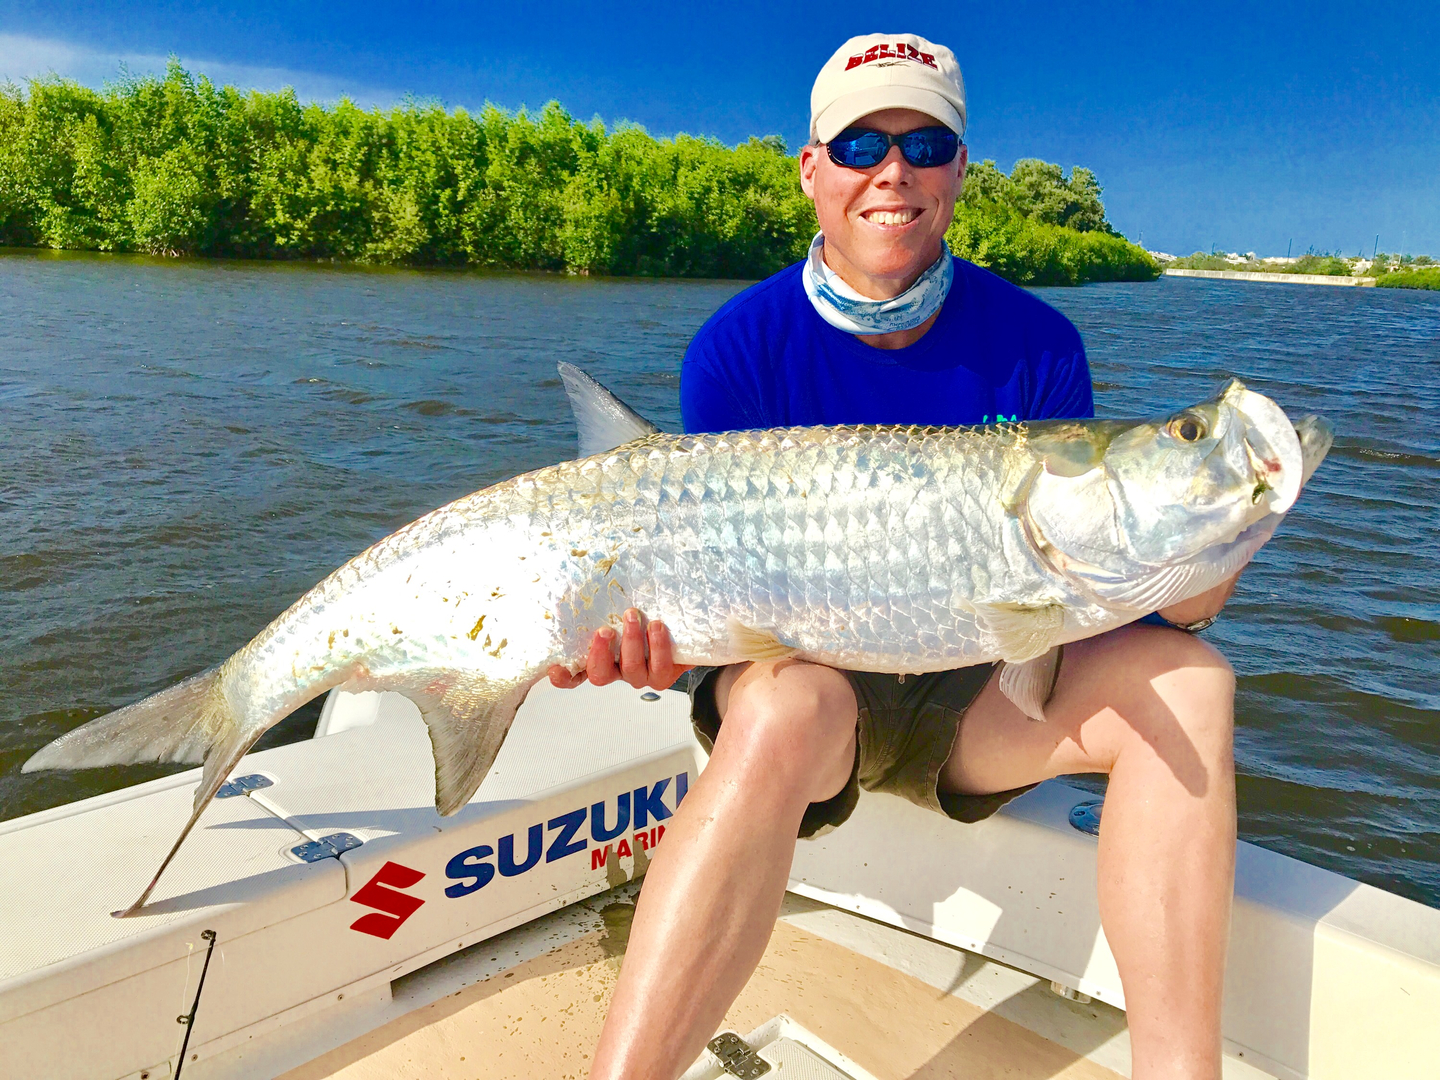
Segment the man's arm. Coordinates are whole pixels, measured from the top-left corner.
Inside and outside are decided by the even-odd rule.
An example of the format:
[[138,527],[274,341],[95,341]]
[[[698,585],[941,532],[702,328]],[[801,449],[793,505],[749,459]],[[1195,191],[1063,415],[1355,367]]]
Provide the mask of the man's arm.
[[1170,623],[1181,627],[1215,617],[1219,614],[1235,590],[1240,574],[1234,576],[1212,589],[1159,611],[1160,617]]

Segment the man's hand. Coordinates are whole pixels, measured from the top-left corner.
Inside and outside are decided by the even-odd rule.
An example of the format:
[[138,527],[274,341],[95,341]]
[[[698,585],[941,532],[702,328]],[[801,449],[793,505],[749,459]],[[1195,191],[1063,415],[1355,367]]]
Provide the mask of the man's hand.
[[614,653],[615,629],[603,626],[592,638],[585,668],[573,676],[562,666],[553,664],[548,674],[553,685],[560,688],[572,688],[588,680],[597,685],[605,685],[621,678],[634,688],[668,689],[691,665],[674,664],[671,638],[665,625],[657,620],[646,623],[638,609],[630,608],[623,615],[618,667]]
[[1211,618],[1219,614],[1234,591],[1239,577],[1239,573],[1214,588],[1161,610],[1157,613],[1168,622],[1181,626]]

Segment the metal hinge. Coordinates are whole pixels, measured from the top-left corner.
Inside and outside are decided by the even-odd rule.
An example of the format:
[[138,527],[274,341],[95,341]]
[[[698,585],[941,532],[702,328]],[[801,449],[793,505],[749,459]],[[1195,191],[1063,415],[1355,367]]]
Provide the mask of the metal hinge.
[[771,1065],[763,1059],[735,1032],[722,1032],[707,1044],[711,1053],[715,1055],[724,1071],[729,1075],[749,1080],[763,1075],[771,1071]]
[[258,774],[252,774],[233,778],[221,786],[217,792],[214,798],[223,799],[245,795],[252,791],[270,787],[275,783],[268,777]]
[[301,860],[308,863],[337,857],[344,852],[363,846],[363,841],[352,834],[339,832],[291,848],[291,852]]

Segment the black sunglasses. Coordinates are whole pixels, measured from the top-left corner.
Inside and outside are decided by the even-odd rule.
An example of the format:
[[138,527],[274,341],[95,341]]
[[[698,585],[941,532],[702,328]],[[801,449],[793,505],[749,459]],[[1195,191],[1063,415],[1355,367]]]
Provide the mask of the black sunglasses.
[[926,168],[950,164],[956,157],[961,141],[958,135],[949,128],[937,125],[917,129],[897,135],[865,128],[847,128],[825,145],[832,161],[844,167],[862,169],[873,167],[883,161],[892,146],[898,146],[905,161],[913,167]]

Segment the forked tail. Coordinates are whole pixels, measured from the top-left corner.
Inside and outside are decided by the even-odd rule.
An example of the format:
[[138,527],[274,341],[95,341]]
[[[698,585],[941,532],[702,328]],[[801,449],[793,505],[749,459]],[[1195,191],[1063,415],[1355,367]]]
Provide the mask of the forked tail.
[[22,767],[23,773],[46,769],[71,769],[154,761],[165,763],[204,763],[201,783],[195,794],[192,815],[149,884],[130,907],[114,914],[121,918],[137,913],[148,899],[162,875],[206,807],[234,767],[264,731],[265,725],[242,726],[221,687],[222,666],[205,671],[146,699],[110,713],[64,735],[35,753]]

